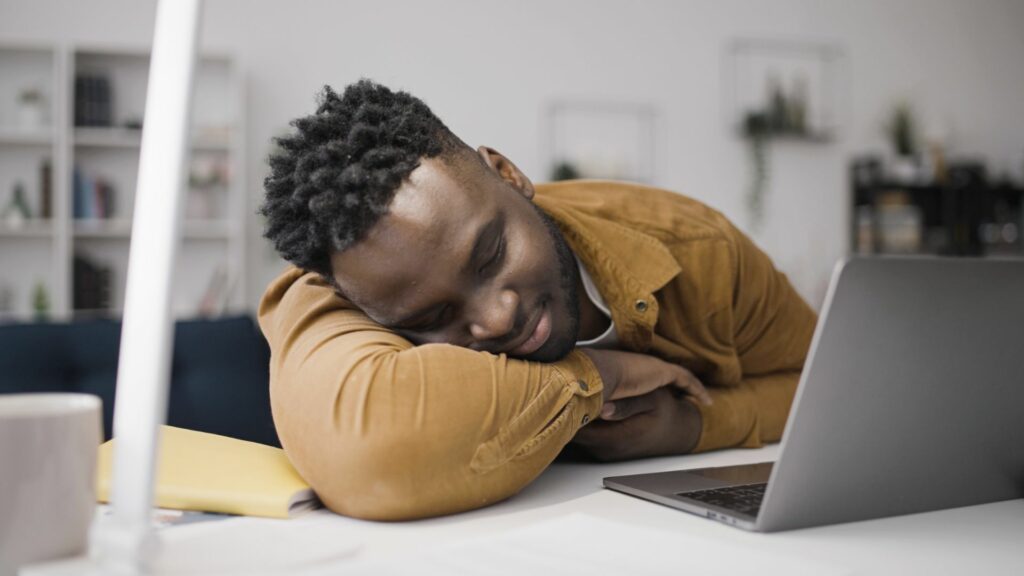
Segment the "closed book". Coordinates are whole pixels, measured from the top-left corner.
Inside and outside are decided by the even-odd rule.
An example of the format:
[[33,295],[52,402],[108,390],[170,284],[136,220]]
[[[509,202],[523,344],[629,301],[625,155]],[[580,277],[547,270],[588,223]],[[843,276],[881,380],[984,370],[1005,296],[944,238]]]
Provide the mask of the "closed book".
[[[288,518],[320,505],[313,491],[294,469],[281,449],[242,440],[169,426],[162,426],[160,453],[155,491],[155,505],[164,508],[277,518]],[[100,502],[108,502],[116,437],[100,446],[97,470],[97,497]]]

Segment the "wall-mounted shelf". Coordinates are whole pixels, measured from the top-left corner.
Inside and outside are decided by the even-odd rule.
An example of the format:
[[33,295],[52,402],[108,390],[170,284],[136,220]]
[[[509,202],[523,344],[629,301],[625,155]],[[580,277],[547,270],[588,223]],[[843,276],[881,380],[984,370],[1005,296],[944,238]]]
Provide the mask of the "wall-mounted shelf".
[[42,129],[25,129],[5,127],[0,126],[0,145],[15,146],[52,146],[54,139],[54,133],[52,129],[40,128]]
[[49,238],[53,236],[54,230],[51,220],[33,219],[27,220],[15,225],[0,222],[0,237],[15,238]]

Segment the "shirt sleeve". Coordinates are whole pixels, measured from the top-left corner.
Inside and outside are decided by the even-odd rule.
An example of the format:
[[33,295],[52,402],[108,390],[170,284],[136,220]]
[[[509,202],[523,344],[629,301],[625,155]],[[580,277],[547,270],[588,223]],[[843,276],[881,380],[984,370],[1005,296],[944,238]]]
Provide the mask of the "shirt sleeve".
[[790,284],[786,276],[775,268],[768,256],[755,246],[743,233],[726,223],[727,242],[715,243],[731,261],[730,273],[721,286],[731,297],[728,304],[709,318],[712,332],[717,335],[724,360],[725,385],[708,387],[714,402],[712,406],[698,405],[702,416],[702,435],[695,452],[738,446],[755,448],[780,439],[786,422],[817,320],[816,314]]
[[448,345],[416,346],[361,314],[313,274],[292,270],[270,286],[259,309],[260,324],[271,346],[270,382],[272,410],[279,437],[290,460],[330,509],[342,514],[368,519],[393,520],[442,515],[488,505],[515,494],[544,470],[578,429],[597,416],[601,408],[602,381],[587,356],[575,351],[560,362],[549,364],[529,362]]

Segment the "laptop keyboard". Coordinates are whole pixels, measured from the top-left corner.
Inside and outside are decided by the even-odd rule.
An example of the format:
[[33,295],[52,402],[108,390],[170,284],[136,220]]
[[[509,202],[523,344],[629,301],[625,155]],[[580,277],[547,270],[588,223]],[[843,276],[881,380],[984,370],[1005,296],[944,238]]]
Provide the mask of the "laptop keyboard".
[[755,484],[677,493],[679,496],[722,508],[756,517],[759,511],[767,483]]

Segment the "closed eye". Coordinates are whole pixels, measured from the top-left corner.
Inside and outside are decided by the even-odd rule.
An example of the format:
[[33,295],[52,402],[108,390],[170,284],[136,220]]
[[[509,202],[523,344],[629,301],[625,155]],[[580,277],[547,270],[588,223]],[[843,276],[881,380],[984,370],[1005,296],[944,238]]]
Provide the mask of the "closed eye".
[[446,319],[451,305],[447,305],[439,309],[437,313],[418,322],[412,325],[406,326],[402,326],[401,329],[416,332],[430,332],[438,330]]
[[495,247],[491,256],[488,260],[479,270],[480,275],[485,276],[490,273],[492,273],[500,264],[504,256],[506,244],[504,234],[499,239]]

